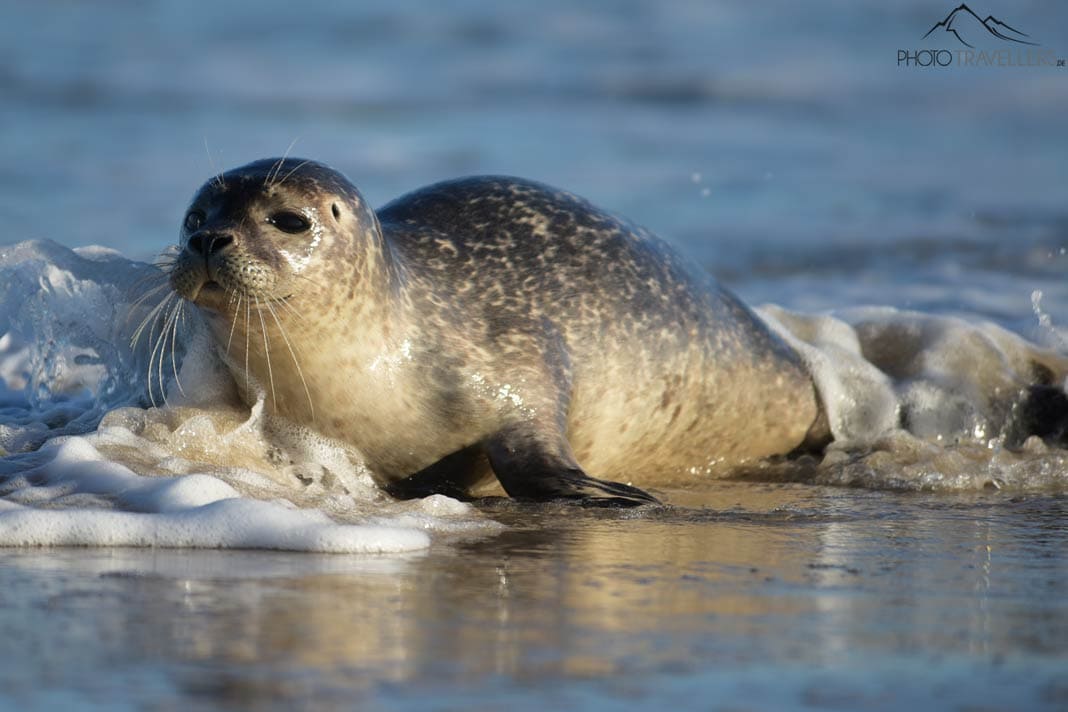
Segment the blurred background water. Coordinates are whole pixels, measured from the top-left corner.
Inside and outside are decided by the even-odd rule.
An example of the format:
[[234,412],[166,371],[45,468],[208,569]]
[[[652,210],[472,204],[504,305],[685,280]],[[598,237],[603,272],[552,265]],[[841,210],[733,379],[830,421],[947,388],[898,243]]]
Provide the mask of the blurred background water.
[[[622,0],[582,2],[239,2],[0,0],[0,244],[44,238],[71,247],[98,243],[146,261],[173,242],[189,196],[215,171],[284,152],[325,161],[346,173],[375,205],[431,181],[474,173],[513,173],[567,188],[678,243],[749,301],[809,311],[876,303],[997,322],[1035,341],[1066,351],[1058,326],[1068,323],[1068,200],[1068,69],[1055,67],[898,67],[897,50],[949,46],[945,36],[920,39],[954,4],[935,2]],[[11,709],[65,703],[139,707],[177,698],[221,706],[279,708],[313,698],[343,709],[355,698],[382,708],[604,708],[641,706],[667,695],[681,706],[739,709],[868,709],[923,708],[1064,709],[1068,578],[1064,495],[989,501],[978,495],[916,497],[815,487],[734,485],[694,495],[696,505],[737,512],[738,520],[626,522],[550,513],[523,530],[528,513],[501,515],[514,528],[508,540],[436,548],[426,559],[388,563],[368,575],[365,561],[274,556],[268,579],[253,555],[180,554],[11,552],[0,564],[5,689]],[[1058,58],[1068,57],[1068,3],[977,0],[972,7],[1021,29]]]
[[[95,2],[5,0],[0,38],[0,205],[5,241],[46,238],[69,245],[104,244],[146,259],[174,240],[187,198],[213,171],[286,151],[326,161],[345,172],[376,205],[430,181],[473,173],[519,174],[571,189],[676,241],[751,299],[811,308],[873,303],[974,310],[1026,328],[1031,287],[1044,287],[1049,300],[1062,296],[1047,280],[1067,264],[1060,252],[1068,225],[1064,186],[1068,184],[1067,69],[1054,67],[922,68],[897,66],[897,50],[947,45],[922,35],[953,8],[928,0],[881,4],[870,2],[621,1],[577,3],[387,2],[257,3]],[[1068,6],[1003,0],[976,7],[1022,29],[1059,57],[1068,56]],[[966,294],[979,286],[993,293],[987,298]]]

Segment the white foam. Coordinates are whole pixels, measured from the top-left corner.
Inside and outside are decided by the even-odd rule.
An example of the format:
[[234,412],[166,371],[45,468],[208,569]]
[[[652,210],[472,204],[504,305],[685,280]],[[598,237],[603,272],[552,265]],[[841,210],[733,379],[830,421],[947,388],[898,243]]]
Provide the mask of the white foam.
[[840,442],[870,442],[896,427],[899,417],[899,401],[890,378],[866,359],[856,332],[849,324],[831,315],[805,315],[794,313],[773,305],[761,307],[760,313],[767,323],[801,355],[815,381],[835,439]]
[[181,548],[237,548],[336,553],[396,553],[422,549],[429,546],[429,536],[421,531],[390,526],[339,525],[311,510],[294,510],[276,503],[232,498],[174,512],[153,514],[94,510],[7,509],[0,512],[0,546],[105,546]]
[[[47,443],[40,451],[48,459],[27,469],[8,485],[17,485],[6,497],[6,508],[0,511],[0,546],[129,546],[219,548],[252,548],[333,553],[378,553],[417,550],[430,545],[428,535],[406,523],[369,526],[338,524],[318,510],[297,508],[284,500],[262,501],[242,497],[234,487],[205,473],[178,477],[144,477],[101,455],[86,437],[69,437]],[[35,504],[52,504],[75,495],[104,495],[115,508],[104,509],[27,507],[27,498]]]
[[121,335],[130,314],[130,299],[136,284],[153,272],[149,266],[127,261],[108,249],[96,248],[72,251],[50,242],[29,242],[0,248],[0,413],[0,449],[11,452],[33,449],[48,436],[88,431],[110,407],[137,399],[141,388],[137,359]]
[[1046,368],[1056,384],[1063,384],[1068,371],[1068,358],[1035,345],[990,322],[970,322],[957,317],[925,314],[886,307],[853,308],[824,314],[799,314],[768,304],[758,310],[771,327],[800,352],[812,373],[829,417],[831,429],[840,445],[868,445],[903,427],[916,436],[950,442],[1004,440],[1016,406],[1036,379],[1036,365]]
[[[878,307],[854,308],[822,314],[798,314],[769,304],[759,310],[765,321],[801,353],[813,375],[836,438],[809,479],[815,483],[909,490],[979,490],[984,489],[1047,490],[1068,487],[1068,453],[1033,436],[1017,442],[1027,434],[1019,432],[1016,415],[1040,369],[1048,371],[1052,386],[1063,386],[1068,370],[1068,357],[1037,346],[991,322]],[[794,478],[797,473],[771,467],[767,476]]]

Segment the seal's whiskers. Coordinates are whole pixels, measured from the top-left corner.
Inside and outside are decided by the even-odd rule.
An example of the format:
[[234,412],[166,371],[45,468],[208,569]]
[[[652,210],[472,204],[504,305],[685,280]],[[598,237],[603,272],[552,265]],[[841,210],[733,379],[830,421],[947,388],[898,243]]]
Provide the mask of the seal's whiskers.
[[184,324],[185,304],[184,300],[179,300],[176,306],[172,319],[170,351],[171,358],[172,370],[176,384],[180,393],[184,396],[185,393],[179,378],[176,360],[176,349],[178,334],[179,323],[180,319]]
[[159,271],[154,271],[138,279],[129,290],[133,293],[139,292],[147,286],[158,281],[156,289],[169,286],[168,281],[169,274],[166,270],[168,267],[155,264]]
[[264,187],[272,187],[275,185],[274,181],[276,180],[290,153],[295,146],[299,139],[299,136],[293,139],[285,151],[265,177]]
[[[172,299],[177,298],[176,294],[172,292],[164,297],[143,319],[131,337],[130,345],[132,349],[136,349],[145,331],[146,327],[150,327],[148,333],[150,339],[155,329],[156,323],[160,315]],[[141,298],[137,303],[141,301],[151,295],[147,295]]]
[[260,301],[258,297],[254,297],[257,308],[257,314],[260,322],[264,345],[264,350],[273,405],[277,412],[278,406],[273,375],[273,371],[270,356],[270,341],[263,315]]
[[311,162],[306,160],[300,163],[299,163],[291,170],[279,181],[276,183],[276,187],[280,187],[297,171],[302,167]]
[[[136,308],[149,299],[170,288],[170,286],[166,281],[146,291],[139,297],[131,303],[127,309],[126,323],[128,324]],[[145,321],[141,321],[140,328],[143,328]],[[132,343],[131,345],[136,345]]]
[[245,299],[245,319],[246,323],[245,332],[245,350],[244,369],[245,391],[247,395],[249,388],[249,361],[250,339],[250,325],[251,299]]
[[297,278],[302,279],[319,288],[324,288],[323,283],[313,279],[303,274],[294,274],[293,276]]
[[[302,368],[286,331],[273,306],[271,300],[265,300],[264,304],[270,314],[273,318],[292,358],[306,395],[313,425],[315,421],[315,412],[313,400]],[[292,307],[281,300],[273,300],[277,303],[281,303],[288,307],[292,314],[300,315]]]
[[[241,293],[236,290],[233,290],[231,298],[231,304],[233,315],[231,326],[226,347],[226,354],[229,358],[233,338],[240,308],[243,297]],[[234,306],[235,297],[236,295],[236,308]]]
[[[160,332],[155,341],[149,357],[147,378],[148,394],[154,408],[156,403],[152,385],[153,368],[158,354],[159,360],[156,370],[160,392],[163,402],[166,406],[167,401],[163,378],[163,363],[165,359],[167,337],[170,329],[172,319],[177,319],[177,314],[181,307],[180,299],[171,308],[163,322]],[[164,303],[168,303],[177,295],[169,295]]]
[[285,308],[289,314],[303,322],[307,323],[306,317],[285,299],[272,299],[271,302]]

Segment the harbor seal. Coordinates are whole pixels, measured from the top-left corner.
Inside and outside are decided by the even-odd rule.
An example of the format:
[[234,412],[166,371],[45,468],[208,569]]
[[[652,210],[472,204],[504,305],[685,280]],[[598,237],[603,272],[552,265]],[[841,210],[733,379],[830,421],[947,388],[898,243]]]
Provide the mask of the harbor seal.
[[259,160],[210,179],[196,194],[186,214],[169,280],[175,292],[202,312],[237,382],[259,384],[271,412],[357,448],[380,485],[401,498],[439,493],[463,497],[492,477],[514,498],[625,505],[657,501],[642,488],[794,450],[826,432],[814,383],[798,355],[738,299],[655,235],[566,192],[528,180],[497,176],[465,177],[416,190],[375,211],[344,175],[316,161],[284,158]]

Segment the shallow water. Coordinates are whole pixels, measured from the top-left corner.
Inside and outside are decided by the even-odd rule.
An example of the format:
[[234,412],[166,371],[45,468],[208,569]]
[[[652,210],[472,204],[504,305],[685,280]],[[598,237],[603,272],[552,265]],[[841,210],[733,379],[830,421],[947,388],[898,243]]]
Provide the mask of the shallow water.
[[[77,4],[45,0],[3,5],[0,29],[0,386],[0,530],[0,698],[11,710],[57,705],[140,708],[191,703],[226,708],[523,709],[1063,709],[1068,707],[1068,570],[1065,516],[1068,450],[1012,433],[1011,413],[989,393],[1020,388],[1021,364],[1040,347],[1068,356],[1068,230],[1064,68],[903,69],[893,59],[952,8],[917,0],[880,7],[863,3],[646,2],[486,6],[480,3],[219,4],[194,11],[178,2]],[[204,377],[172,386],[181,362],[155,361],[156,384],[171,384],[172,409],[145,409],[146,356],[127,348],[125,305],[146,269],[124,259],[149,260],[173,241],[188,195],[215,170],[287,150],[325,160],[347,173],[376,205],[432,180],[470,173],[517,173],[570,189],[671,239],[814,350],[825,392],[837,394],[841,445],[820,462],[758,468],[744,481],[711,481],[657,492],[670,506],[629,513],[385,499],[343,448],[270,428],[269,418],[236,406],[204,410],[221,385],[193,341],[190,350]],[[1058,56],[1068,55],[1068,8],[1046,4],[990,2],[974,8],[1025,30]],[[905,407],[913,434],[884,426]],[[903,336],[912,349],[871,350]]]
[[425,553],[394,557],[236,552],[181,552],[130,550],[7,550],[0,555],[5,663],[1,675],[11,708],[59,702],[140,708],[160,702],[251,708],[382,709],[627,709],[669,705],[685,709],[945,709],[1056,710],[1068,703],[1066,587],[1067,501],[1063,497],[1006,499],[996,495],[922,495],[745,483],[675,493],[686,506],[644,514],[508,506],[488,507],[509,529],[495,536],[471,540],[440,540]]

